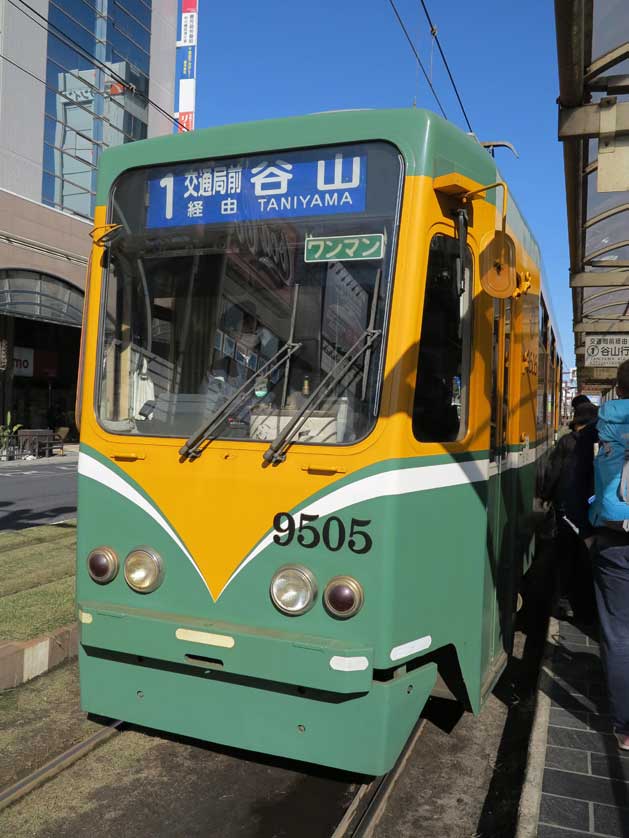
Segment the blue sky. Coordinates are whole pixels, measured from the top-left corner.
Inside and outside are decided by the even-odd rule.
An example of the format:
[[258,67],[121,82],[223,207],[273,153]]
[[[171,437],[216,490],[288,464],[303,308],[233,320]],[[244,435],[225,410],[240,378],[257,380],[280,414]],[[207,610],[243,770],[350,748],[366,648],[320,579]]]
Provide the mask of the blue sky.
[[[319,0],[315,3],[247,0],[220,5],[200,0],[197,76],[196,128],[333,109],[406,107],[414,104],[438,111],[438,106],[416,66],[415,59],[387,0]],[[441,2],[426,0],[475,134],[482,140],[507,140],[515,145],[521,157],[517,160],[507,151],[498,151],[498,164],[541,247],[551,293],[552,304],[568,363],[573,364],[572,308],[568,282],[569,267],[562,148],[556,137],[558,84],[553,3],[543,0],[512,3],[497,0]],[[425,66],[431,66],[431,39],[419,0],[395,0]],[[464,129],[465,123],[435,47],[432,58],[433,82],[449,119]]]

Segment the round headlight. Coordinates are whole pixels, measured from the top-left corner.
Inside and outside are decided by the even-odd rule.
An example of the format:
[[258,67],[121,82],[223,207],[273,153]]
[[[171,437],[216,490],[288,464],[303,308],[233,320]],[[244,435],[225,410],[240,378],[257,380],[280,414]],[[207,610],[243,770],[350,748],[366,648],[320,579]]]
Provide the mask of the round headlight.
[[94,581],[100,584],[105,584],[113,580],[118,573],[119,565],[118,557],[115,551],[109,547],[103,546],[92,550],[88,556],[87,561],[87,565],[89,574]]
[[156,552],[149,548],[140,547],[129,553],[125,560],[124,569],[125,580],[132,589],[140,593],[148,593],[153,591],[162,583],[164,572],[162,559]]
[[341,576],[331,579],[324,591],[324,605],[331,615],[338,618],[346,619],[355,615],[363,605],[364,595],[362,587],[358,581],[348,576]]
[[275,606],[284,613],[290,615],[299,615],[308,611],[314,603],[317,592],[316,580],[311,572],[306,567],[295,565],[289,565],[279,569],[273,577],[270,586],[270,595]]

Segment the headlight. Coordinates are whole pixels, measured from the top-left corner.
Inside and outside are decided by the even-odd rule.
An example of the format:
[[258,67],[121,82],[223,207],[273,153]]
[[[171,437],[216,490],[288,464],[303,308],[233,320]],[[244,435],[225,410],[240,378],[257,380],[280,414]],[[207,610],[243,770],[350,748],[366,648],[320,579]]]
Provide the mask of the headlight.
[[161,558],[156,552],[149,548],[140,547],[130,552],[125,560],[124,569],[125,580],[132,589],[140,593],[148,593],[153,591],[161,584],[164,574],[163,563]]
[[87,566],[89,574],[94,581],[100,584],[105,584],[113,580],[118,573],[119,565],[118,557],[115,551],[109,547],[103,546],[92,550],[88,556],[87,561]]
[[362,607],[364,600],[364,595],[362,587],[358,581],[348,576],[338,576],[330,580],[324,591],[324,605],[330,614],[338,618],[345,619],[354,616]]
[[273,577],[270,586],[270,595],[275,606],[284,613],[290,615],[299,615],[308,611],[314,603],[317,592],[316,580],[311,572],[303,566],[289,565],[279,569]]

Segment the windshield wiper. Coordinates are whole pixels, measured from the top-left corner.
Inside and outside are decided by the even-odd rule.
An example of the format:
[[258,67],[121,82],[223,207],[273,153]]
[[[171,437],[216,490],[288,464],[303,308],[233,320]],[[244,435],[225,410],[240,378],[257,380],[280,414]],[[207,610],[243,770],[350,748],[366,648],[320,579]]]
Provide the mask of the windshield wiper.
[[209,419],[193,433],[179,450],[179,454],[184,458],[194,459],[200,455],[201,451],[199,447],[205,440],[209,439],[214,431],[226,419],[226,414],[230,409],[239,407],[242,403],[255,389],[257,381],[261,378],[269,377],[279,368],[284,365],[287,361],[303,344],[287,342],[275,355],[248,380],[220,407],[215,411]]
[[334,366],[323,379],[307,401],[293,418],[270,444],[263,456],[264,462],[274,465],[284,461],[286,457],[286,451],[306,419],[313,413],[334,387],[346,374],[350,368],[371,346],[382,333],[378,330],[367,328],[343,357]]

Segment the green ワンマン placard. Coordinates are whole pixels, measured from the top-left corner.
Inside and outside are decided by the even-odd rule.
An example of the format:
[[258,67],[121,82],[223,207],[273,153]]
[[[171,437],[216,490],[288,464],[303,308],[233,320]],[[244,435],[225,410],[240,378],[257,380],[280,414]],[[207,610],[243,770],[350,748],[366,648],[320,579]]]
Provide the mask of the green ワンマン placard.
[[360,260],[382,259],[384,254],[384,234],[379,234],[321,237],[308,237],[305,242],[305,262],[318,262]]

